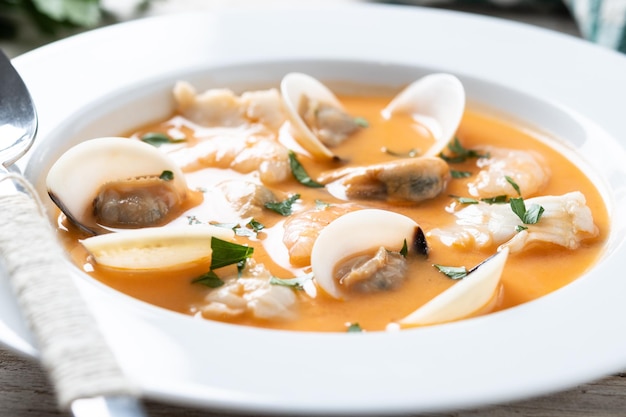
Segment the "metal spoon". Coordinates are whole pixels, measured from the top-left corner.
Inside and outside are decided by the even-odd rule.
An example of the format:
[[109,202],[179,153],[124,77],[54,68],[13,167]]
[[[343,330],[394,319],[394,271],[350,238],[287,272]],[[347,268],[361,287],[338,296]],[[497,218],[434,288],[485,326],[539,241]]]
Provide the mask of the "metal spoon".
[[72,279],[63,253],[54,236],[53,231],[33,186],[11,166],[29,150],[35,138],[38,122],[35,106],[25,84],[4,53],[0,50],[0,184],[0,256],[21,309],[37,340],[40,359],[56,390],[59,407],[72,410],[74,416],[131,417],[145,416],[137,397],[138,391],[123,373]]

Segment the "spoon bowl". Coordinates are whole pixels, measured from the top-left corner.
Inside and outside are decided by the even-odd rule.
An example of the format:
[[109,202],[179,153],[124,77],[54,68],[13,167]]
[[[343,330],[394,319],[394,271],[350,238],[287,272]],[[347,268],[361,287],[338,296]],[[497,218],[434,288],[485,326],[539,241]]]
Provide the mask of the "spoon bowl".
[[9,59],[1,50],[0,52],[0,97],[0,144],[0,161],[6,170],[29,150],[36,136],[38,121],[36,110],[31,96],[23,81],[11,64]]

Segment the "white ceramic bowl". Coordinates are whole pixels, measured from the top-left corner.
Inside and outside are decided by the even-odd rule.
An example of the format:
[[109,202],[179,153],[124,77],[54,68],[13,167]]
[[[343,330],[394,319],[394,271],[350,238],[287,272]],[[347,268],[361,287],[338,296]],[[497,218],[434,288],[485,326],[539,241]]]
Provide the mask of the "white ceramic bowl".
[[[574,385],[626,367],[626,336],[613,327],[626,313],[620,294],[626,293],[626,282],[618,278],[624,266],[626,230],[626,170],[624,166],[626,129],[616,106],[626,106],[626,58],[572,39],[527,27],[467,15],[414,8],[371,6],[302,13],[269,11],[177,16],[141,21],[94,32],[48,47],[16,60],[40,107],[43,134],[23,165],[41,192],[48,167],[66,148],[88,138],[115,135],[167,115],[172,109],[170,91],[176,79],[188,80],[200,90],[210,87],[230,87],[237,90],[275,85],[287,71],[306,72],[333,85],[351,84],[380,85],[395,89],[432,71],[454,72],[465,84],[470,105],[494,109],[559,139],[554,145],[571,154],[597,183],[611,212],[612,227],[605,255],[595,268],[572,284],[538,300],[499,313],[460,322],[393,333],[329,334],[272,331],[195,319],[148,305],[116,292],[77,271],[76,279],[122,366],[148,396],[201,406],[251,412],[372,414],[439,411],[528,397]],[[8,306],[0,317],[11,332],[0,332],[0,340],[21,351],[35,354],[28,335]],[[520,63],[543,64],[558,51],[562,58],[539,74],[533,67],[520,68]],[[575,69],[580,56],[589,56],[588,71],[605,71],[600,79]],[[611,103],[592,100],[610,95],[620,93]],[[50,74],[58,75],[61,86],[50,86]],[[52,55],[67,60],[64,66],[48,60]],[[171,54],[171,60],[163,61],[163,51]],[[51,62],[42,75],[41,63]],[[58,106],[48,94],[58,94]],[[450,35],[450,27],[464,36]],[[0,286],[0,300],[8,298]]]

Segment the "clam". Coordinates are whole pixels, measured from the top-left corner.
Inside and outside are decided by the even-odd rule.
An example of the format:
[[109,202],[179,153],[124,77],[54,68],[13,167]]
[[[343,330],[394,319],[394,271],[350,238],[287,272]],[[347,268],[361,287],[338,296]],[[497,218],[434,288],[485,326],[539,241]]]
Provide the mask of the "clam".
[[504,248],[496,254],[477,266],[459,282],[435,297],[412,313],[399,321],[401,325],[411,326],[420,325],[426,325],[454,321],[471,315],[487,305],[497,294],[499,287],[501,276],[509,254],[508,248]]
[[[399,253],[402,249],[405,241],[411,250],[426,255],[428,250],[424,236],[420,227],[415,221],[408,217],[394,212],[376,209],[364,209],[345,214],[333,221],[321,231],[314,244],[311,255],[311,264],[317,284],[327,293],[334,298],[341,299],[345,298],[346,290],[344,283],[340,282],[341,269],[352,257],[367,254],[371,261],[377,263],[390,252]],[[385,277],[372,284],[385,289],[395,284]],[[399,259],[391,259],[392,268],[397,268],[402,273],[402,266]],[[359,283],[360,287],[370,291],[371,285]],[[356,277],[357,281],[361,281],[361,277]]]
[[436,156],[446,147],[457,131],[465,108],[465,90],[459,79],[451,74],[441,73],[435,73],[423,77],[409,85],[392,100],[382,112],[383,118],[390,119],[394,113],[402,112],[409,114],[415,122],[427,129],[435,139],[435,143],[425,152],[423,156]]
[[133,228],[158,226],[166,223],[185,206],[189,193],[185,178],[180,168],[163,153],[149,144],[139,141],[116,137],[106,137],[85,141],[71,148],[61,156],[51,168],[46,179],[48,192],[52,200],[74,224],[87,233],[96,234],[110,228]]
[[233,239],[234,233],[231,229],[208,225],[183,225],[181,226],[167,226],[125,230],[115,233],[111,233],[94,236],[81,240],[80,243],[85,247],[96,264],[106,267],[116,269],[144,271],[182,268],[203,262],[209,262],[212,254],[211,243],[213,237],[225,240]]
[[343,141],[360,127],[355,118],[346,113],[337,97],[323,84],[316,79],[308,75],[300,73],[289,73],[282,79],[280,88],[287,114],[292,127],[292,132],[297,142],[316,159],[338,159],[329,148]]

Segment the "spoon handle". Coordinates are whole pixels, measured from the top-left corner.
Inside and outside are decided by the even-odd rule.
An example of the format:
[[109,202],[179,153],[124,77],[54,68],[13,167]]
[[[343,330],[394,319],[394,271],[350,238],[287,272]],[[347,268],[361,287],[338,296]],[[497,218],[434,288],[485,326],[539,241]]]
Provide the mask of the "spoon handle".
[[[24,191],[0,194],[0,255],[21,309],[36,338],[41,362],[56,390],[58,403],[61,409],[69,410],[73,402],[80,399],[106,396],[117,397],[136,397],[139,391],[124,375],[112,351],[106,342],[69,272],[68,262],[54,235],[52,228],[34,194],[28,195]],[[8,178],[24,188],[32,190],[32,186],[20,175],[6,172],[0,180],[6,184]]]

